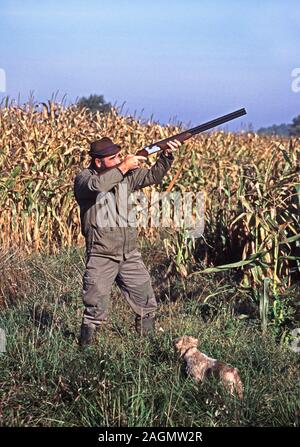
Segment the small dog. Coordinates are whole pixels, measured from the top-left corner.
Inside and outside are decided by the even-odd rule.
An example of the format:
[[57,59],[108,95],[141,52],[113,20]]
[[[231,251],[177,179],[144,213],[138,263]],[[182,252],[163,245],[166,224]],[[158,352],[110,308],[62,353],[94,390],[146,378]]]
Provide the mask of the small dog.
[[237,369],[215,359],[209,357],[201,352],[197,349],[198,339],[191,336],[183,336],[173,340],[174,347],[180,355],[180,357],[184,357],[186,364],[186,372],[190,375],[198,382],[202,382],[205,378],[211,374],[216,376],[230,392],[233,397],[235,391],[241,400],[243,396],[243,385],[238,373]]

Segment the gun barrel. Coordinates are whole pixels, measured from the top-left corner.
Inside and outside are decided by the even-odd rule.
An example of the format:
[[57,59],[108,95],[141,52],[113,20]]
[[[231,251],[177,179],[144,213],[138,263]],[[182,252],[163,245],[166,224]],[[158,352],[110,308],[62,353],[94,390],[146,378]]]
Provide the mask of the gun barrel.
[[246,114],[247,113],[244,107],[231,113],[227,114],[205,123],[188,130],[187,132],[192,134],[194,135],[205,131],[218,126],[232,120],[240,117]]
[[184,137],[179,139],[183,141],[191,137],[192,136],[210,129],[218,126],[234,119],[241,117],[247,113],[244,107],[235,111],[217,118],[187,130],[178,134],[159,141],[149,145],[144,150],[150,149],[154,146],[158,146],[167,142],[178,138],[179,137]]

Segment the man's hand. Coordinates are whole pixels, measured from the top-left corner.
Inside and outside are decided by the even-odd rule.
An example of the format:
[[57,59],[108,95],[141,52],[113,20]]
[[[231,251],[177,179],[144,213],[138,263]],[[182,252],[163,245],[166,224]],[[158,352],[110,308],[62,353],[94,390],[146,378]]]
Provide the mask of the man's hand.
[[163,151],[167,156],[180,147],[183,144],[178,140],[173,140],[175,141],[170,141],[167,143],[166,143],[168,147],[164,149],[163,150]]
[[118,169],[124,174],[129,171],[132,170],[139,168],[141,162],[147,160],[147,158],[142,156],[138,156],[131,154],[130,154],[126,156],[123,162],[122,162],[118,165]]

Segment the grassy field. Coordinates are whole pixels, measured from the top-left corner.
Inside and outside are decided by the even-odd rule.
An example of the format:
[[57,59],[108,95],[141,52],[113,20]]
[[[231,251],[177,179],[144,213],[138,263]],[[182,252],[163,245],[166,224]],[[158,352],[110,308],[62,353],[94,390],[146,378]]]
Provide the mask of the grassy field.
[[[109,321],[100,333],[95,345],[81,353],[77,340],[82,312],[81,293],[82,275],[84,267],[84,251],[80,248],[62,251],[58,254],[46,256],[35,254],[23,260],[17,254],[13,255],[2,274],[2,292],[8,300],[0,313],[0,327],[6,330],[8,350],[0,355],[0,426],[7,426],[196,426],[300,426],[300,411],[299,354],[292,352],[285,339],[281,339],[271,322],[262,336],[257,304],[249,296],[242,294],[235,279],[225,272],[197,277],[178,278],[175,274],[162,282],[169,261],[161,245],[149,247],[144,241],[143,254],[146,265],[150,268],[157,297],[160,303],[156,336],[145,340],[136,337],[133,326],[133,315],[116,288],[112,294],[112,311]],[[199,338],[201,351],[238,367],[245,386],[244,401],[230,398],[217,382],[209,381],[198,387],[185,373],[182,360],[175,355],[172,345],[173,338],[187,333]],[[11,284],[10,277],[16,282]]]

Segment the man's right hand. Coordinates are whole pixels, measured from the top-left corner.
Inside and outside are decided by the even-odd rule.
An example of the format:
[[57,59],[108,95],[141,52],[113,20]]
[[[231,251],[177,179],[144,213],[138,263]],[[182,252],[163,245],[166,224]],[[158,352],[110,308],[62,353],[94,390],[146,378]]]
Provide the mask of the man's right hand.
[[124,174],[129,171],[132,170],[139,168],[141,162],[147,160],[147,158],[142,156],[137,156],[132,154],[128,154],[123,161],[117,166],[120,171]]

